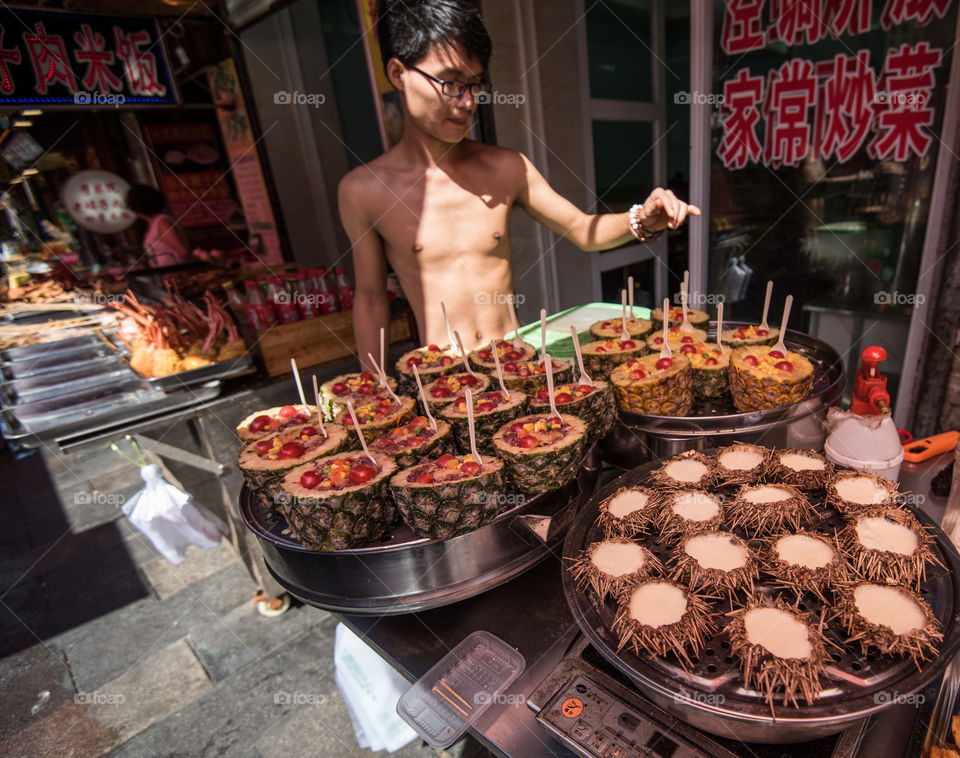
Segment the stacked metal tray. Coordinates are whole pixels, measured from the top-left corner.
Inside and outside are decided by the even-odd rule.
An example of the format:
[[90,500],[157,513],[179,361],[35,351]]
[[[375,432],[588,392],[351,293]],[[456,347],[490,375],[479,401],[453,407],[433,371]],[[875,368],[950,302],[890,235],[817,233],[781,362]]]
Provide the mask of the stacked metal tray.
[[[98,335],[92,334],[34,345],[0,350],[0,429],[7,440],[28,447],[37,447],[48,441],[64,439],[111,428],[211,400],[219,395],[221,387],[219,378],[201,368],[202,375],[183,378],[187,371],[176,375],[177,381],[159,386],[137,375],[129,366],[123,353],[107,343]],[[221,369],[220,376],[232,368],[234,373],[251,365],[249,355],[246,362],[228,361],[213,366]],[[188,391],[172,392],[185,387]]]

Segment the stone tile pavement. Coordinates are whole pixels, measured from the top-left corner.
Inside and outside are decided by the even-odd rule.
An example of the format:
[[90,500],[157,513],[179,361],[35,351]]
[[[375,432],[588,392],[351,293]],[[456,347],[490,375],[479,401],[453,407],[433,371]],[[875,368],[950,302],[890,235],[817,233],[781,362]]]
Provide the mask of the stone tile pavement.
[[[118,505],[141,486],[137,470],[101,447],[71,456],[47,451],[18,458],[8,450],[0,451],[3,523],[0,533],[0,755],[9,758],[40,756],[150,758],[190,756],[236,756],[240,758],[276,758],[374,756],[357,745],[347,712],[333,678],[333,638],[336,619],[323,611],[299,605],[278,619],[265,619],[250,608],[254,584],[228,544],[206,551],[191,548],[180,566],[169,565],[124,518]],[[315,705],[277,704],[274,695],[280,691],[313,693]],[[406,758],[436,758],[439,753],[416,741],[394,754]],[[476,748],[461,741],[449,754],[473,753]]]

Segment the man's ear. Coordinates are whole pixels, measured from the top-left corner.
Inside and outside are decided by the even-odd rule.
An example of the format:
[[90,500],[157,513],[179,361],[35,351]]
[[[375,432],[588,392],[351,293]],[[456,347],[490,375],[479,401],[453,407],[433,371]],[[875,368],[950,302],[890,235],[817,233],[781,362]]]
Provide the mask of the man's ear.
[[403,64],[396,58],[392,58],[388,61],[386,69],[387,77],[398,92],[403,92],[403,76],[406,70]]

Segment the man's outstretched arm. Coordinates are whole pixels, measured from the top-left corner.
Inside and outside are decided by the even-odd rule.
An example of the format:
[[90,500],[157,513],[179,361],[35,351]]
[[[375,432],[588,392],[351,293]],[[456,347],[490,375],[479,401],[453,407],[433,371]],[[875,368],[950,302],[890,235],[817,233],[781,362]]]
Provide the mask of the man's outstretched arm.
[[[597,251],[613,248],[635,239],[630,230],[629,213],[607,214],[586,214],[556,192],[527,158],[521,155],[526,173],[517,201],[532,217],[555,233],[572,242],[585,251]],[[650,234],[669,228],[678,228],[689,215],[700,216],[699,209],[680,200],[669,190],[657,188],[643,202],[636,216],[643,233]]]
[[355,286],[353,309],[353,324],[359,360],[365,369],[375,371],[367,356],[368,352],[379,360],[379,332],[382,327],[388,332],[389,324],[389,306],[386,287],[387,266],[382,241],[364,212],[357,193],[363,190],[348,175],[340,183],[338,192],[339,210],[342,224],[350,242],[354,265]]

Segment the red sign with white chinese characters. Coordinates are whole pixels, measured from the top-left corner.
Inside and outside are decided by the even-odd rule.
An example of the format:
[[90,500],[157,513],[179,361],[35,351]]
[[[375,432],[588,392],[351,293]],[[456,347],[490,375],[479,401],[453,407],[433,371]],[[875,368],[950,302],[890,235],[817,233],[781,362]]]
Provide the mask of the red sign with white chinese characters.
[[155,21],[147,19],[15,10],[4,7],[0,11],[0,105],[78,105],[86,107],[115,107],[156,103],[176,103],[176,95],[166,63],[160,35]]
[[[723,83],[723,99],[719,109],[723,133],[716,153],[727,169],[742,169],[750,163],[796,167],[809,157],[847,162],[864,149],[873,159],[903,161],[913,156],[926,156],[934,137],[930,130],[937,114],[933,100],[936,70],[942,66],[947,51],[923,41],[886,49],[883,60],[873,60],[869,49],[851,49],[824,61],[795,56],[763,75],[745,66],[731,71]],[[953,0],[885,0],[879,19],[874,18],[871,0],[727,0],[721,27],[721,47],[725,53],[741,58],[747,53],[763,50],[771,43],[793,47],[866,33],[877,20],[883,29],[910,23],[921,27],[945,16]]]

